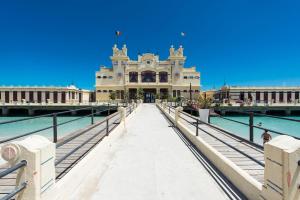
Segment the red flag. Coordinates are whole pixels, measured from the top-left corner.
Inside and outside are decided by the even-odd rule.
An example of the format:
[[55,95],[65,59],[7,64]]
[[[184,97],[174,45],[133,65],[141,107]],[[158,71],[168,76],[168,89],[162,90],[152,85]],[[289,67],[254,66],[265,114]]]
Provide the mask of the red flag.
[[121,32],[119,31],[117,31],[115,32],[116,36],[120,36],[121,34]]

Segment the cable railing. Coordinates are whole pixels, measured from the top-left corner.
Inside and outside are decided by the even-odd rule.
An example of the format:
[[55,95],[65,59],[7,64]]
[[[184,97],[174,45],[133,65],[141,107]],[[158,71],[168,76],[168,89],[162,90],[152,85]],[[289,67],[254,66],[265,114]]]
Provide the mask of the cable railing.
[[222,119],[240,124],[244,125],[249,127],[249,140],[252,142],[254,142],[254,128],[262,130],[265,132],[268,132],[273,133],[279,135],[287,135],[300,140],[300,137],[295,136],[285,132],[279,131],[269,128],[263,127],[260,125],[254,125],[254,116],[260,116],[272,118],[276,119],[285,120],[293,122],[300,122],[300,120],[287,118],[285,117],[276,116],[264,114],[252,112],[249,112],[235,111],[236,113],[241,114],[248,115],[249,117],[249,123],[247,123],[232,119],[219,115],[215,115],[218,117]]
[[[0,173],[0,178],[2,178],[22,168],[26,166],[27,165],[27,161],[26,160],[22,160],[17,164],[12,167],[5,170],[1,172]],[[26,188],[27,184],[27,182],[24,182],[19,185],[21,186],[16,187],[14,190],[7,194],[3,197],[2,196],[1,200],[9,200],[17,194]]]
[[[91,124],[94,124],[94,116],[102,113],[107,112],[108,116],[112,111],[111,112],[111,107],[108,103],[107,105],[107,109],[96,111],[98,107],[88,107],[77,109],[66,111],[59,112],[43,115],[41,115],[33,117],[19,119],[15,120],[0,122],[0,125],[15,123],[23,121],[31,120],[46,117],[52,117],[52,125],[50,126],[44,127],[40,129],[21,134],[16,136],[0,140],[0,144],[15,140],[20,138],[44,131],[46,130],[53,129],[53,134],[52,132],[53,138],[53,142],[57,144],[58,138],[58,127],[76,121],[89,117],[91,118]],[[56,118],[60,115],[66,114],[79,111],[83,111],[81,110],[91,110],[90,114],[75,118],[64,122],[58,123]],[[99,108],[103,108],[102,104]]]
[[[196,121],[194,122],[192,122],[180,115],[179,114],[179,118],[185,121],[190,124],[196,128],[196,136],[200,135],[199,134],[199,130],[200,130],[205,133],[222,143],[234,150],[238,152],[244,156],[250,159],[258,164],[263,167],[265,166],[265,164],[259,160],[248,154],[242,151],[233,145],[227,142],[211,133],[200,127],[199,126],[200,124],[204,124],[214,129],[216,129],[217,128],[216,127],[210,124],[200,120],[200,119],[189,114],[183,111],[179,111],[179,113],[183,114],[185,116],[194,120]],[[252,144],[257,147],[262,147],[252,142],[250,142],[242,138],[232,134],[230,134],[228,135],[232,136],[237,139]],[[228,134],[228,132],[222,129],[218,128],[217,129],[218,130],[227,134]]]

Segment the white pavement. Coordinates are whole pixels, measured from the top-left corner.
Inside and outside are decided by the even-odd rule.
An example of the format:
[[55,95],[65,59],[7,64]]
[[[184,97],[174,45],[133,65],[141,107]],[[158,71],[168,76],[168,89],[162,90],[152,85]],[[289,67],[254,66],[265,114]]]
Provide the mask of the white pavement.
[[[100,168],[98,163],[90,173],[94,180],[85,180],[78,189],[77,193],[84,194],[84,199],[103,200],[158,200],[162,199],[179,200],[191,200],[195,199],[212,200],[216,200],[229,199],[226,195],[179,137],[174,131],[154,104],[142,104],[126,123],[126,130],[120,138],[109,145],[113,146],[111,155]],[[88,187],[89,192],[78,192]],[[81,198],[74,191],[74,197]],[[99,158],[103,156],[99,155]]]

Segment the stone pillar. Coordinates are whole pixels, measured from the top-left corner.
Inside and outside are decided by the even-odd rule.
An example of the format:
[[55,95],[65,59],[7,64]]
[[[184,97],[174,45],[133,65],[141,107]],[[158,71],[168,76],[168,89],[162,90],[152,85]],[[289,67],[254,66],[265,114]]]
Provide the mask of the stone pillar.
[[294,103],[295,103],[296,99],[295,101],[295,91],[292,91],[291,94],[291,102]]
[[65,99],[66,97],[66,103],[69,103],[70,102],[69,93],[67,90],[66,94]]
[[270,104],[274,103],[272,101],[272,93],[270,92],[268,92],[268,103]]
[[276,97],[275,102],[278,103],[279,103],[279,92],[276,92]]
[[45,195],[51,195],[52,189],[55,184],[55,144],[51,142],[46,138],[42,136],[37,135],[33,135],[21,141],[16,141],[2,146],[1,156],[5,160],[12,166],[22,162],[26,161],[27,165],[17,171],[16,186],[19,187],[26,183],[27,183],[25,189],[21,192],[16,195],[16,200],[36,200],[45,199]]
[[287,92],[284,92],[283,95],[283,102],[285,103],[289,102],[287,100]]
[[282,135],[283,136],[278,136],[269,142],[264,145],[265,166],[264,177],[264,184],[261,195],[265,200],[273,200],[277,199],[286,200],[293,200],[300,199],[300,188],[299,190],[300,178],[299,174],[300,168],[299,164],[300,156],[300,140],[294,139],[293,137]]
[[256,92],[251,92],[252,97],[252,101],[253,103],[257,103],[256,100]]
[[29,108],[28,110],[28,114],[29,116],[33,116],[35,113],[35,111],[34,110]]
[[1,91],[1,102],[4,103],[5,103],[5,91]]
[[118,107],[118,112],[120,112],[120,115],[121,121],[125,122],[126,116],[126,111],[124,107]]
[[35,103],[38,102],[38,98],[37,91],[34,91],[33,94],[34,101]]
[[175,110],[175,125],[178,126],[178,122],[180,121],[180,115],[181,113],[179,112],[183,111],[183,108],[179,106],[179,108],[178,106]]
[[26,91],[25,94],[25,98],[26,102],[29,102],[29,91]]
[[2,114],[3,116],[7,116],[9,113],[9,109],[7,107],[3,107],[2,110]]
[[46,95],[45,91],[42,91],[41,94],[41,101],[42,103],[46,103],[47,102],[46,99]]
[[17,101],[20,103],[22,103],[21,95],[21,91],[17,91]]
[[9,91],[9,102],[11,103],[13,100],[13,91]]
[[51,91],[49,95],[50,102],[53,103],[54,102],[54,98],[53,91]]
[[62,95],[62,93],[60,92],[58,92],[58,103],[61,103]]

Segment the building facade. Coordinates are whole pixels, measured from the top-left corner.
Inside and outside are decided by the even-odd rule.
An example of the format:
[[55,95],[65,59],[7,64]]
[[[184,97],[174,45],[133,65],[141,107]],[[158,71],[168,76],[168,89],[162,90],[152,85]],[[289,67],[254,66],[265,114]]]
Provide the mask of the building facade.
[[226,101],[232,103],[242,103],[251,104],[255,103],[274,104],[299,104],[299,99],[300,87],[249,87],[229,86],[225,86],[218,90],[215,94],[215,99],[219,100],[223,102]]
[[116,93],[116,99],[122,100],[123,99],[133,99],[137,98],[138,92],[139,90],[143,90],[144,102],[154,102],[155,98],[161,97],[159,98],[180,97],[189,98],[190,94],[194,97],[199,94],[200,86],[200,73],[196,71],[196,67],[195,66],[187,68],[184,66],[186,58],[183,53],[183,47],[181,46],[176,50],[172,45],[169,51],[169,57],[165,60],[160,60],[158,55],[147,53],[139,55],[137,60],[131,60],[127,54],[127,48],[125,44],[120,50],[115,44],[113,50],[113,54],[110,58],[112,63],[112,67],[100,67],[100,70],[96,72],[96,101],[108,101],[112,92]]
[[84,103],[88,103],[90,100],[91,92],[88,90],[83,90],[71,85],[72,86],[64,87],[40,86],[0,86],[0,101],[2,104],[29,103],[54,104],[61,104]]

